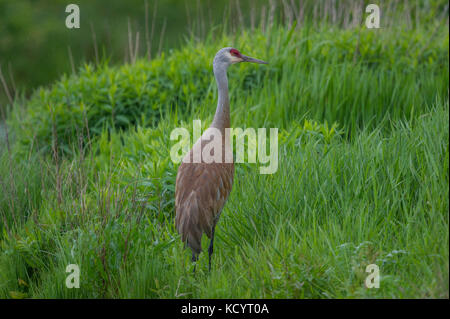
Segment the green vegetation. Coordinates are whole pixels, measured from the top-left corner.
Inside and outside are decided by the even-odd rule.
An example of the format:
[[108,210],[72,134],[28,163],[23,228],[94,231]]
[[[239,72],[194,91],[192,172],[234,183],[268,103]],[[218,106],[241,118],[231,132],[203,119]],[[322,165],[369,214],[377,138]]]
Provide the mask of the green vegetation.
[[[211,29],[216,29],[217,24],[223,24],[230,34],[240,33],[242,29],[266,28],[273,22],[285,22],[289,25],[296,19],[299,26],[308,23],[313,25],[327,23],[344,28],[362,25],[362,17],[360,13],[370,1],[341,0],[337,1],[323,0],[314,1],[248,0],[129,0],[125,2],[121,0],[108,0],[107,6],[103,0],[77,0],[80,10],[81,28],[68,30],[65,26],[67,0],[0,0],[0,68],[9,87],[9,93],[12,97],[31,94],[37,87],[49,85],[63,74],[72,74],[77,67],[86,62],[99,62],[105,59],[115,64],[132,61],[132,55],[153,58],[170,49],[183,47],[186,35],[200,39],[204,39]],[[383,0],[380,4],[382,8],[382,28],[398,26],[408,30],[414,27],[432,24],[439,17],[445,16],[448,2],[444,0],[401,1]],[[0,108],[11,102],[0,88]]]
[[[449,37],[447,25],[436,23],[429,28],[418,27],[408,31],[397,28],[379,30],[277,26],[231,37],[225,32],[200,43],[191,39],[181,48],[150,61],[142,59],[133,64],[114,67],[103,61],[99,66],[83,65],[75,75],[65,76],[47,88],[36,90],[29,100],[17,100],[8,117],[8,148],[0,152],[0,297],[7,298],[248,298],[421,298],[449,298],[449,130],[448,75]],[[268,66],[236,65],[229,68],[233,127],[276,127],[280,128],[278,171],[272,175],[260,175],[256,164],[237,164],[234,187],[217,228],[212,271],[208,274],[206,254],[201,254],[196,274],[174,226],[174,186],[177,168],[170,158],[170,131],[177,126],[192,128],[192,119],[201,119],[206,127],[212,119],[216,103],[216,89],[211,68],[212,58],[218,49],[230,44],[243,52],[270,61]],[[381,277],[380,289],[365,289],[366,266],[373,263],[380,267]],[[66,289],[67,264],[79,264],[81,289]]]
[[[261,68],[245,65],[232,68],[230,75],[233,105],[246,105],[252,107],[251,113],[247,108],[235,107],[236,118],[244,120],[236,125],[287,127],[293,118],[307,117],[342,124],[349,133],[368,125],[375,128],[387,115],[393,120],[411,116],[413,112],[421,113],[434,102],[434,95],[445,96],[448,86],[448,74],[442,71],[448,68],[448,37],[443,29],[434,36],[445,40],[429,42],[426,30],[412,32],[399,30],[395,34],[364,29],[356,33],[352,30],[321,30],[320,34],[306,27],[295,33],[293,29],[275,28],[266,34],[260,32],[251,35],[247,32],[237,39],[233,45],[256,56],[268,57],[270,65]],[[72,151],[70,144],[78,140],[78,133],[87,127],[91,136],[97,135],[105,128],[126,129],[130,124],[155,125],[161,116],[171,110],[184,117],[206,107],[208,116],[214,113],[216,94],[215,81],[212,75],[212,59],[217,49],[234,41],[225,35],[221,39],[200,44],[190,43],[182,49],[152,61],[140,60],[136,64],[110,68],[105,64],[95,70],[90,64],[82,67],[78,75],[63,78],[48,89],[38,89],[27,103],[27,109],[15,114],[19,142],[27,146],[33,143],[46,150],[51,150],[53,134],[57,134],[59,145],[66,154]],[[264,105],[266,111],[257,111]]]

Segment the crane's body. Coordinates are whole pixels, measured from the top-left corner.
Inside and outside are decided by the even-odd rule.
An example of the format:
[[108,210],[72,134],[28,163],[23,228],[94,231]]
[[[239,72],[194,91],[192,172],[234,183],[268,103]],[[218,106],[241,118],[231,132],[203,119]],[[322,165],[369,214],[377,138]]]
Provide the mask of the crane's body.
[[[192,149],[186,155],[178,169],[175,194],[176,227],[181,236],[182,241],[186,243],[192,250],[192,260],[196,261],[201,251],[201,239],[204,232],[211,240],[208,251],[209,255],[209,269],[211,265],[211,256],[213,252],[213,246],[215,227],[232,188],[234,176],[234,164],[226,154],[232,154],[230,141],[226,141],[225,129],[230,128],[230,108],[228,90],[227,70],[229,65],[240,62],[267,63],[263,61],[244,56],[238,50],[231,48],[223,48],[215,55],[213,67],[218,89],[218,103],[214,119],[210,127],[194,145]],[[212,162],[204,160],[201,155],[206,145],[210,143],[213,131],[220,133],[221,160]],[[201,161],[197,162],[193,159],[197,156]]]

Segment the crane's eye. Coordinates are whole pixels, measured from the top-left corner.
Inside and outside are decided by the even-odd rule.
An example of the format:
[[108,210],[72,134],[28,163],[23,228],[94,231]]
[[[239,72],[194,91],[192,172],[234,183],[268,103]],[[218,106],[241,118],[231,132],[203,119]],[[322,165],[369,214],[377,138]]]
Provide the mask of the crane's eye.
[[241,56],[240,52],[236,49],[231,49],[230,52],[231,55],[234,56],[239,57]]

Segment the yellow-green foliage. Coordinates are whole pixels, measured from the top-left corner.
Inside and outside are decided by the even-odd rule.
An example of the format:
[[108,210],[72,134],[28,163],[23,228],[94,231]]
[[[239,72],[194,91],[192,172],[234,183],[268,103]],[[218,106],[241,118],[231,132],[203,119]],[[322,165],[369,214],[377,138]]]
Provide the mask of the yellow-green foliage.
[[[92,67],[84,66],[76,76],[64,77],[52,86],[36,92],[22,108],[17,105],[10,117],[12,152],[0,153],[0,297],[82,298],[129,297],[158,298],[263,298],[448,297],[449,152],[448,143],[448,30],[440,29],[434,34],[444,41],[429,41],[429,31],[417,29],[411,31],[335,30],[325,29],[320,32],[308,27],[298,29],[275,28],[249,36],[245,31],[234,39],[225,36],[203,44],[192,43],[150,62],[140,60],[133,65]],[[196,274],[192,275],[192,264],[174,226],[174,190],[177,165],[170,160],[170,133],[175,126],[191,129],[193,120],[201,119],[203,129],[210,124],[216,104],[216,88],[211,70],[211,59],[219,47],[236,46],[245,54],[269,60],[268,66],[234,65],[229,70],[232,127],[279,128],[278,171],[274,174],[262,176],[254,165],[237,164],[234,186],[217,227],[212,271],[207,273],[207,257],[201,253]],[[365,289],[365,266],[371,263],[379,264],[381,273],[380,289]],[[66,289],[65,284],[67,264],[79,264],[82,272],[81,289]]]
[[377,123],[388,110],[393,118],[420,112],[424,105],[433,103],[437,94],[443,98],[447,93],[448,75],[433,81],[435,74],[448,71],[448,31],[441,30],[438,35],[441,41],[428,41],[427,32],[418,30],[408,32],[399,30],[386,34],[381,30],[361,29],[358,34],[351,30],[324,29],[317,32],[308,26],[296,31],[295,26],[289,30],[282,28],[274,28],[265,33],[259,31],[251,35],[246,32],[234,39],[224,36],[218,41],[207,41],[202,44],[189,43],[181,49],[173,51],[151,61],[139,60],[134,65],[109,66],[105,63],[97,68],[87,64],[80,68],[77,75],[65,76],[49,88],[39,89],[23,107],[16,107],[12,119],[19,143],[49,150],[56,138],[60,150],[67,154],[72,153],[72,145],[81,138],[84,142],[88,136],[95,137],[105,128],[126,129],[133,124],[154,125],[169,110],[188,115],[200,108],[213,107],[216,89],[212,71],[212,59],[216,51],[224,46],[236,46],[244,53],[269,60],[270,65],[263,67],[240,65],[229,72],[231,91],[238,108],[248,96],[251,104],[267,107],[269,111],[259,111],[271,113],[270,120],[275,126],[285,126],[292,117],[299,118],[306,114],[320,121],[338,122],[352,131],[374,119]]

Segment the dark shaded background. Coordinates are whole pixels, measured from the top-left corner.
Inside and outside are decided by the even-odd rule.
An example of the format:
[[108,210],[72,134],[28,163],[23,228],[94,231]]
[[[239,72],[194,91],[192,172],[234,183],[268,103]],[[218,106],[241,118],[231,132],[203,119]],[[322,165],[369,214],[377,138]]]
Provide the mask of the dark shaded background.
[[[63,74],[72,72],[71,54],[74,69],[85,62],[109,61],[114,64],[130,61],[130,49],[129,38],[131,34],[133,51],[135,47],[137,33],[139,33],[137,56],[151,58],[168,49],[179,47],[186,38],[203,39],[211,30],[212,26],[221,26],[233,33],[244,27],[250,28],[261,23],[268,23],[272,20],[292,22],[297,19],[306,20],[344,27],[355,27],[355,21],[363,24],[363,17],[355,16],[355,12],[364,12],[364,7],[373,1],[328,0],[310,1],[288,0],[150,0],[111,0],[107,1],[93,0],[68,1],[64,0],[0,0],[0,67],[11,96],[21,93],[28,95],[37,86],[48,84]],[[377,1],[383,10],[381,23],[386,23],[388,16],[401,16],[401,19],[390,19],[391,23],[402,23],[407,27],[427,23],[448,11],[448,2],[440,0],[402,1]],[[69,3],[76,3],[80,6],[81,29],[66,29],[65,24],[66,15],[65,8]],[[7,102],[4,85],[0,85],[0,108]],[[148,17],[146,21],[146,2]]]

